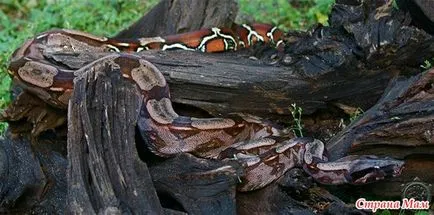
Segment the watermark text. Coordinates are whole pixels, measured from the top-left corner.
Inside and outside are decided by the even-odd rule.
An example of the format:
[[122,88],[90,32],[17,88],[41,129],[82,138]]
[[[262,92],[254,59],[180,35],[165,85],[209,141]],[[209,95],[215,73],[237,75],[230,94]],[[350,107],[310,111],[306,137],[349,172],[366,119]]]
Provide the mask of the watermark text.
[[402,201],[371,201],[367,200],[364,198],[360,198],[356,201],[355,205],[357,209],[370,210],[375,213],[378,209],[400,210],[398,209],[419,210],[425,210],[429,209],[430,205],[429,206],[429,201],[420,201],[416,200],[413,198],[408,199],[406,198],[402,199]]

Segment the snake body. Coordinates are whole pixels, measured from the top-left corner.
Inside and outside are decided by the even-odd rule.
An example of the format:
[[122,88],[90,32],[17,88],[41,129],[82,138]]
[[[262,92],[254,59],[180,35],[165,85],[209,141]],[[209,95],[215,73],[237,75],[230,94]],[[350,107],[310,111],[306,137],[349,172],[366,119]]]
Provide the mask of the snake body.
[[[258,42],[272,43],[279,49],[283,46],[283,33],[273,26],[261,24],[241,25],[232,28],[214,28],[164,37],[142,38],[126,41],[94,36],[86,33],[69,30],[55,30],[43,33],[28,41],[12,55],[9,72],[14,81],[27,91],[37,96],[52,106],[65,109],[67,105],[73,89],[73,80],[76,75],[91,69],[96,70],[109,67],[114,72],[120,72],[123,77],[134,82],[144,97],[139,118],[137,123],[141,134],[151,151],[161,156],[168,157],[185,151],[200,157],[215,159],[235,159],[245,166],[245,175],[242,179],[243,183],[238,186],[239,191],[248,191],[261,188],[283,175],[289,169],[296,167],[302,168],[318,182],[326,184],[340,184],[345,183],[360,184],[399,175],[404,162],[391,159],[366,156],[353,156],[330,162],[325,155],[325,147],[321,141],[310,138],[299,138],[289,139],[285,131],[267,121],[252,115],[237,113],[230,114],[225,118],[197,118],[178,115],[173,108],[168,85],[162,73],[152,64],[134,53],[154,49],[168,50],[179,49],[207,52],[220,52],[250,47]],[[106,53],[100,58],[88,63],[77,69],[68,67],[55,59],[48,59],[45,54],[53,52],[67,54],[71,57],[96,53]]]

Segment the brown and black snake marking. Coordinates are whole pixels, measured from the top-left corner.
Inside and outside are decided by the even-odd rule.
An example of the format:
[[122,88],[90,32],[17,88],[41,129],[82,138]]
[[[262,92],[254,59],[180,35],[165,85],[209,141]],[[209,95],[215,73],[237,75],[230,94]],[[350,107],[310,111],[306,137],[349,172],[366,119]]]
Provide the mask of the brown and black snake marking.
[[249,140],[235,144],[221,152],[219,159],[228,159],[233,158],[244,164],[245,168],[245,175],[242,181],[243,183],[238,186],[238,190],[243,191],[255,190],[265,186],[281,176],[288,170],[295,167],[302,168],[319,183],[332,185],[345,184],[364,184],[380,180],[385,178],[399,176],[402,170],[404,162],[388,158],[380,158],[373,156],[348,156],[336,161],[329,161],[325,155],[325,146],[321,141],[311,138],[295,138],[288,140],[284,140],[280,137],[269,137],[255,140]]
[[[153,64],[132,53],[149,49],[160,49],[165,50],[176,49],[195,50],[205,52],[214,52],[234,50],[240,47],[248,47],[259,41],[273,43],[278,46],[282,46],[281,33],[277,28],[259,24],[237,26],[235,30],[215,28],[166,37],[142,38],[135,41],[120,41],[69,30],[56,30],[44,33],[27,42],[13,54],[9,68],[13,80],[25,90],[37,96],[54,107],[66,109],[73,87],[73,80],[75,76],[91,69],[97,70],[103,66],[112,68],[113,72],[120,72],[122,76],[136,84],[144,97],[138,121],[138,126],[141,134],[151,151],[161,156],[171,156],[183,152],[189,152],[201,157],[215,159],[236,159],[245,166],[245,175],[239,188],[242,192],[262,188],[282,175],[290,168],[301,167],[320,183],[331,184],[351,183],[360,184],[398,175],[403,167],[402,161],[372,157],[346,157],[337,161],[329,162],[325,156],[323,142],[308,138],[298,138],[287,140],[285,132],[256,116],[238,113],[231,114],[226,118],[197,118],[178,115],[173,108],[168,85],[161,72]],[[114,51],[122,53],[110,53],[76,70],[48,61],[44,56],[45,52],[71,53],[71,57],[83,54],[101,53]]]

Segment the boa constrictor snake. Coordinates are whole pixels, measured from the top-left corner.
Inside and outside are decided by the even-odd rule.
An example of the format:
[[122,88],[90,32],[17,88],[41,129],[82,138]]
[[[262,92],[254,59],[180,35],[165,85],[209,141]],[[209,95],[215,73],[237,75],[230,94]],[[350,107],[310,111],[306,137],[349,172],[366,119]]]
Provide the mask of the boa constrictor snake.
[[[280,49],[284,46],[281,31],[274,27],[262,24],[240,25],[233,28],[214,28],[164,37],[142,38],[126,41],[94,36],[81,32],[69,30],[55,30],[43,33],[28,41],[20,48],[15,51],[10,61],[9,72],[15,82],[24,89],[44,100],[52,106],[65,109],[73,89],[73,79],[78,72],[97,68],[102,65],[109,65],[114,72],[120,72],[123,77],[134,82],[142,92],[144,98],[138,122],[138,127],[150,150],[160,156],[171,156],[178,153],[187,152],[204,158],[221,159],[235,159],[244,165],[246,171],[238,188],[241,192],[262,188],[284,174],[289,169],[296,167],[302,168],[318,182],[325,184],[361,184],[399,175],[403,167],[403,162],[391,159],[368,156],[350,156],[331,162],[327,160],[324,144],[320,141],[310,138],[285,139],[285,132],[267,121],[252,115],[236,113],[230,114],[225,118],[197,118],[178,115],[172,107],[168,85],[162,73],[152,64],[134,53],[154,49],[168,50],[179,49],[208,52],[219,52],[248,47],[260,41],[273,44]],[[87,64],[77,71],[52,59],[47,59],[45,55],[47,51],[69,53],[71,57],[84,53],[109,52],[105,56]]]

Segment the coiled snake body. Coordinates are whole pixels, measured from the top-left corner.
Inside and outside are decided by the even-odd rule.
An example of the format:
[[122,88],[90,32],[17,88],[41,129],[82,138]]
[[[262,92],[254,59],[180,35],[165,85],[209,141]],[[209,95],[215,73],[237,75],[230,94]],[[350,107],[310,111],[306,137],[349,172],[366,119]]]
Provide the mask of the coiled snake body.
[[[228,115],[228,118],[197,118],[178,115],[172,107],[168,85],[163,75],[155,66],[134,53],[152,49],[170,50],[179,49],[207,52],[219,52],[238,49],[242,47],[249,47],[260,41],[273,44],[280,50],[283,46],[283,33],[275,27],[261,24],[242,25],[231,28],[215,28],[165,37],[143,38],[125,41],[93,36],[82,32],[67,30],[55,30],[43,33],[28,41],[20,48],[16,50],[11,59],[9,71],[14,81],[26,90],[34,94],[53,106],[66,109],[72,91],[75,74],[92,69],[98,70],[102,65],[109,66],[114,71],[120,71],[123,77],[133,81],[141,91],[144,98],[138,123],[139,130],[151,150],[161,156],[169,156],[183,152],[189,152],[201,157],[216,159],[236,159],[244,165],[246,174],[238,187],[239,191],[247,191],[261,188],[281,176],[290,168],[301,167],[318,182],[326,184],[340,184],[345,183],[360,184],[374,181],[387,177],[399,175],[404,162],[391,159],[368,156],[350,156],[330,163],[326,158],[324,145],[321,141],[310,138],[296,138],[288,140],[283,130],[258,117],[246,114],[236,113]],[[106,55],[75,70],[44,56],[49,52],[57,52],[70,54],[71,58],[76,55],[109,52],[120,52]]]

